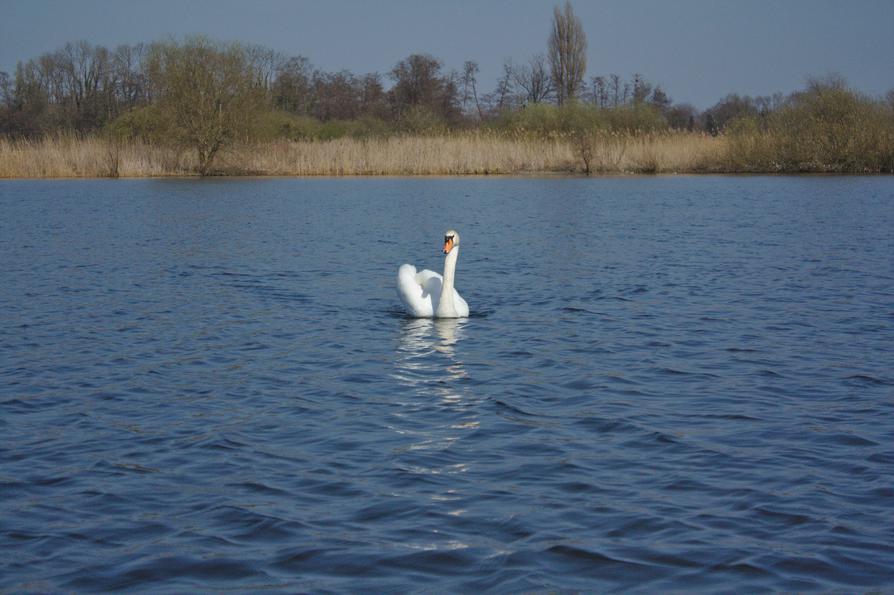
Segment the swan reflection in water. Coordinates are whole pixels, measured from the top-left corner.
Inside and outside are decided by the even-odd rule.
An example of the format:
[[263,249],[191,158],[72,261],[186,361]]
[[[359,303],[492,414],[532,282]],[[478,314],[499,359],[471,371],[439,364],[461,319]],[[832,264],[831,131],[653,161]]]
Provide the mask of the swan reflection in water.
[[413,389],[420,396],[430,395],[432,391],[444,400],[450,402],[459,400],[459,396],[453,383],[467,376],[463,363],[457,356],[456,349],[464,334],[464,326],[468,324],[468,319],[441,319],[419,318],[404,321],[401,327],[401,333],[395,361],[395,377],[401,384]]
[[[394,450],[400,468],[409,473],[424,475],[450,476],[467,472],[468,466],[457,453],[464,451],[451,448],[467,432],[479,427],[477,401],[461,381],[469,376],[462,360],[460,347],[468,321],[461,319],[414,319],[401,322],[399,339],[395,351],[395,370],[392,376],[403,389],[394,395],[394,404],[398,406],[393,415],[391,429],[401,436],[402,445]],[[450,501],[460,498],[458,490],[452,483],[450,488],[431,496],[435,500]],[[462,509],[450,512],[462,515]]]

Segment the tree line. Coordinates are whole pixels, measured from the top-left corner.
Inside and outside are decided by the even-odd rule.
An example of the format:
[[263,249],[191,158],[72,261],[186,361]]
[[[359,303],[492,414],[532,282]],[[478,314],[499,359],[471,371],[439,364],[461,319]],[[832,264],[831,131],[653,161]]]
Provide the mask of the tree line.
[[[729,95],[704,112],[687,103],[675,103],[661,85],[653,84],[637,73],[628,79],[616,74],[586,76],[586,34],[570,3],[554,9],[546,50],[522,61],[506,60],[494,89],[479,88],[477,62],[467,60],[460,69],[448,69],[439,59],[427,54],[411,54],[383,73],[328,72],[314,67],[306,57],[286,55],[262,46],[212,40],[202,37],[108,48],[83,41],[66,43],[62,48],[19,63],[12,75],[0,71],[0,134],[13,138],[35,138],[60,132],[99,133],[161,143],[179,143],[196,151],[202,172],[207,172],[220,149],[235,140],[256,138],[325,139],[345,135],[354,136],[436,132],[465,128],[520,129],[545,132],[592,127],[636,130],[682,130],[721,135],[736,122],[748,118],[765,127],[775,121],[771,116],[804,99],[804,92],[764,97]],[[852,94],[840,80],[830,79],[804,91],[816,93],[827,87]],[[894,110],[894,91],[884,100],[857,99],[881,109]]]
[[661,113],[670,128],[722,129],[727,109],[715,108],[710,122],[689,104],[674,104],[660,85],[653,85],[636,73],[629,81],[616,74],[586,78],[586,35],[569,2],[562,8],[556,7],[546,53],[537,54],[522,62],[506,60],[495,88],[484,92],[478,86],[478,63],[467,60],[459,70],[448,70],[440,60],[428,54],[411,54],[384,73],[355,74],[346,70],[328,72],[315,68],[304,56],[289,56],[259,45],[217,42],[197,36],[184,40],[120,46],[113,49],[83,41],[66,43],[63,47],[18,64],[13,75],[0,71],[0,134],[13,137],[35,137],[62,130],[84,133],[100,130],[126,113],[150,106],[170,95],[179,81],[175,69],[188,76],[219,78],[259,108],[324,122],[369,119],[383,123],[389,129],[412,129],[427,126],[461,127],[496,121],[504,112],[542,103],[561,105],[573,99],[605,109],[645,105]]
[[[536,103],[561,103],[543,55],[533,56],[526,64],[507,60],[495,89],[482,93],[477,85],[478,63],[467,60],[462,71],[446,70],[442,62],[429,54],[411,54],[384,75],[377,72],[358,75],[346,70],[331,72],[315,69],[305,56],[287,57],[265,47],[216,42],[201,38],[190,38],[181,43],[171,42],[120,46],[114,50],[82,41],[67,43],[63,48],[18,64],[13,76],[0,71],[0,134],[17,137],[34,137],[57,131],[89,132],[99,130],[123,114],[152,104],[166,93],[169,82],[163,65],[173,66],[170,57],[175,53],[192,53],[192,60],[206,59],[208,68],[236,68],[245,90],[262,107],[322,121],[375,118],[399,128],[401,123],[413,125],[414,116],[454,128],[495,120],[506,110],[519,110]],[[696,115],[694,108],[673,105],[660,86],[654,87],[637,74],[628,83],[615,74],[605,77],[593,77],[592,92],[585,82],[579,83],[571,97],[605,108],[617,108],[636,104],[649,105],[666,112],[671,126],[693,124],[685,118]],[[219,76],[228,76],[224,69]]]

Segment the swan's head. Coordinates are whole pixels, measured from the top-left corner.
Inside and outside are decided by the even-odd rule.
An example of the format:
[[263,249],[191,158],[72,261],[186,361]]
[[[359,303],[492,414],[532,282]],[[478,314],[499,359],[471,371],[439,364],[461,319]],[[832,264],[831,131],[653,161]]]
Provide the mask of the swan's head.
[[459,235],[456,231],[451,229],[445,232],[444,241],[444,246],[443,250],[444,254],[448,254],[455,248],[459,246],[460,239]]

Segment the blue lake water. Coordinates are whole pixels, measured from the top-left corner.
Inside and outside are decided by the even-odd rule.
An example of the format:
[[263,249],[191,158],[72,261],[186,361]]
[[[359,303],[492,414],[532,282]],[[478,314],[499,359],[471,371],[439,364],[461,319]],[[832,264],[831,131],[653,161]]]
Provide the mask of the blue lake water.
[[[281,179],[0,181],[0,591],[222,591],[445,592],[577,590],[598,591],[888,591],[894,583],[894,177],[657,177],[602,179]],[[393,282],[402,262],[440,270],[442,233],[450,226],[463,236],[455,284],[474,314],[460,321],[411,320],[402,315]]]

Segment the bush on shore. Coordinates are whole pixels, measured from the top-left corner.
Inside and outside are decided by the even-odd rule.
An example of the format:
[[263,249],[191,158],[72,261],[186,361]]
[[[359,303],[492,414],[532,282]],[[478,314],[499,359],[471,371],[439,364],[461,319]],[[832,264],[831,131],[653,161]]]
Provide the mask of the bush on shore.
[[727,134],[729,138],[724,170],[747,172],[826,173],[894,173],[894,106],[874,101],[849,89],[840,81],[834,80],[812,81],[806,90],[792,95],[782,107],[762,117],[745,117],[733,122]]

